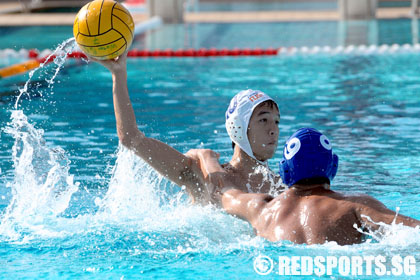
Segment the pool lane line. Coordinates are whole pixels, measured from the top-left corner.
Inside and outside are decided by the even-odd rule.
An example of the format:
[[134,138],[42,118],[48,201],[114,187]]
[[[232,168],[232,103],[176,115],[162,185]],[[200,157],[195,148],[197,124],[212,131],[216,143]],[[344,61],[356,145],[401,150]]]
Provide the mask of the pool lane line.
[[0,69],[0,79],[13,76],[24,73],[39,67],[43,63],[47,64],[53,61],[57,57],[54,55],[50,56],[46,56],[41,58],[32,57],[36,54],[35,53],[34,51],[30,51],[30,56],[35,59],[32,59],[22,63],[15,64],[11,66],[5,67]]
[[[198,57],[221,56],[256,56],[277,55],[278,49],[269,48],[267,49],[247,49],[249,48],[243,49],[214,49],[216,48],[208,49],[197,49],[174,50],[170,49],[162,50],[130,50],[128,53],[128,57]],[[21,74],[38,67],[43,63],[47,64],[51,62],[56,58],[52,56],[47,59],[48,55],[38,59],[39,53],[35,50],[28,50],[28,56],[31,60],[0,69],[0,78],[4,78]],[[82,59],[87,59],[86,55],[82,52],[75,51],[67,55],[68,58]],[[46,55],[45,50],[41,54]]]
[[[237,49],[239,48],[229,49],[226,48],[220,49],[213,48],[209,49],[202,48],[200,49],[181,49],[175,50],[171,49],[159,50],[143,50],[133,49],[128,52],[128,57],[195,57],[218,56],[257,56],[274,55],[278,55],[279,49],[270,48],[264,49],[257,48],[255,49],[246,48],[244,49]],[[75,51],[67,55],[68,58],[82,58],[86,59],[87,57],[83,52],[79,51]],[[34,50],[30,50],[31,58],[37,58],[38,51]],[[43,51],[42,54],[47,54],[47,52]]]
[[[420,53],[420,44],[411,45],[407,44],[402,45],[394,44],[392,45],[369,45],[371,46],[361,45],[357,46],[351,45],[345,47],[341,46],[333,47],[326,46],[322,47],[318,46],[310,47],[302,47],[298,48],[294,47],[269,48],[265,49],[257,48],[253,49],[247,48],[240,49],[238,48],[230,49],[224,48],[220,49],[212,48],[208,49],[204,48],[196,49],[180,49],[176,50],[172,49],[159,50],[161,49],[151,50],[143,50],[133,49],[128,52],[128,57],[198,57],[221,56],[263,56],[286,55],[309,55],[324,54],[333,55],[344,54],[363,55],[378,54],[411,53]],[[73,52],[69,57],[77,58],[81,58],[85,57],[83,53],[79,52]],[[44,55],[47,52],[43,51]]]
[[[245,48],[241,49],[237,48],[231,49],[224,48],[220,49],[212,48],[208,49],[204,48],[196,49],[158,49],[152,50],[142,49],[144,50],[133,49],[129,51],[129,57],[136,57],[150,56],[154,57],[177,56],[231,56],[264,55],[274,55],[313,54],[354,54],[359,55],[405,53],[420,53],[420,44],[408,44],[400,45],[396,44],[388,45],[383,45],[354,45],[330,47],[331,46],[295,47],[286,47],[262,49],[258,48]],[[17,51],[10,49],[0,50],[0,58],[37,58],[40,56],[47,56],[54,51],[47,49],[42,51],[34,50],[28,50],[22,49]],[[77,50],[68,56],[75,58],[85,58],[84,54]]]
[[[311,47],[283,47],[276,49],[271,48],[265,49],[256,48],[254,49],[247,48],[241,49],[237,48],[231,49],[219,49],[213,48],[207,49],[203,48],[199,49],[181,49],[175,50],[171,49],[159,50],[141,50],[133,49],[128,52],[128,57],[202,57],[225,56],[263,56],[286,55],[306,55],[327,54],[331,55],[344,54],[364,55],[377,54],[412,53],[420,53],[420,44],[411,45],[407,44],[402,45],[394,44],[392,45],[372,45],[368,46],[364,45],[357,46],[351,45],[345,47],[341,46],[333,47],[326,46],[322,47],[317,46]],[[0,50],[0,58],[9,56],[22,57],[24,53],[30,60],[26,62],[14,65],[0,69],[0,79],[24,73],[37,67],[46,60],[46,58],[53,52],[50,50],[46,50],[39,52],[36,50],[24,50],[16,51],[8,49],[4,50]],[[80,51],[76,51],[68,54],[68,58],[81,59],[87,59],[86,55]],[[48,63],[54,60],[55,56],[51,56],[47,62]],[[153,25],[154,27],[160,24],[158,19]]]
[[0,69],[0,79],[12,76],[23,73],[36,68],[40,66],[40,62],[37,60],[30,60],[23,63],[21,63],[10,66]]
[[[19,57],[23,53],[27,53],[29,60],[25,62],[16,64],[6,67],[0,69],[0,79],[17,75],[25,73],[38,67],[43,63],[47,64],[51,62],[55,59],[55,56],[51,56],[46,62],[48,55],[53,52],[48,50],[41,52],[43,58],[39,58],[40,54],[35,50],[30,50],[28,51],[24,50],[19,52]],[[146,21],[136,24],[135,27],[134,38],[144,33],[149,30],[155,29],[160,27],[163,23],[162,19],[157,16]],[[79,52],[74,52],[68,55],[69,58],[88,58],[83,53]],[[12,50],[8,50],[9,53],[14,51]]]
[[[196,49],[176,50],[169,49],[163,50],[130,50],[128,53],[128,57],[198,57],[221,56],[256,56],[277,55],[278,50],[273,48],[263,49],[255,48],[257,49],[225,49],[227,48],[221,49],[206,49],[202,48],[197,50]],[[47,62],[46,60],[48,56],[42,58],[38,58],[39,54],[36,50],[29,50],[28,55],[31,60],[0,69],[0,78],[4,78],[21,74],[38,67],[43,63],[47,64],[51,62],[55,59],[55,56],[50,56]],[[67,55],[68,58],[82,59],[87,59],[86,55],[82,52],[75,51]],[[45,55],[45,51],[41,52]]]

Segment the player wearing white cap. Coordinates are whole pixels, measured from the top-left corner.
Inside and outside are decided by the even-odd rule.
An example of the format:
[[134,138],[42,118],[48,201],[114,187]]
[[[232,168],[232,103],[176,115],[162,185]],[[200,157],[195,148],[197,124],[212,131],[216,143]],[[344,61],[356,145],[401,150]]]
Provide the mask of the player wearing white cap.
[[[127,53],[114,60],[96,61],[110,70],[113,80],[113,97],[118,137],[123,145],[134,152],[157,171],[170,180],[180,186],[184,186],[194,201],[206,203],[210,201],[215,201],[215,190],[208,187],[214,184],[207,184],[209,175],[204,168],[200,168],[200,161],[207,156],[218,156],[211,150],[202,151],[198,153],[194,149],[184,155],[165,143],[146,136],[138,128],[127,88],[127,74],[126,65]],[[218,179],[224,181],[228,181],[239,189],[266,192],[270,189],[271,183],[263,178],[267,175],[259,173],[254,175],[256,167],[266,167],[266,160],[272,157],[276,151],[279,131],[278,124],[280,117],[277,104],[269,97],[260,91],[247,90],[241,92],[233,98],[226,114],[226,123],[228,132],[235,146],[232,160],[224,166],[226,171]],[[276,183],[280,181],[279,176],[267,171],[272,178],[271,182]]]

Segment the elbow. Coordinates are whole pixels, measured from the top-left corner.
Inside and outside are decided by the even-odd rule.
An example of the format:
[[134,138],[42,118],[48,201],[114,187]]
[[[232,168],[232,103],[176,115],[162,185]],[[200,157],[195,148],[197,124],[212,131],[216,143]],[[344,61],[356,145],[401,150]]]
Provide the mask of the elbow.
[[138,131],[135,133],[133,133],[118,131],[118,136],[120,143],[124,146],[129,149],[133,149],[135,146],[135,145],[141,137],[144,137],[144,135]]
[[126,147],[129,148],[132,144],[132,138],[128,135],[125,133],[118,133],[118,137],[121,144]]

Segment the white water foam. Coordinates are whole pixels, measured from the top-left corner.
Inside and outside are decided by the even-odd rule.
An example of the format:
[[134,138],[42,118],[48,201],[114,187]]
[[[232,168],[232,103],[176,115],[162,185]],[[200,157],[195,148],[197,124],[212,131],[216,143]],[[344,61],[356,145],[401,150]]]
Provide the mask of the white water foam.
[[[160,187],[166,184],[166,180],[132,152],[121,146],[118,154],[116,163],[106,196],[102,199],[97,199],[96,203],[101,209],[96,213],[95,220],[107,223],[111,222],[125,226],[129,224],[135,228],[148,232],[164,232],[176,235],[191,234],[196,237],[191,241],[195,248],[177,248],[178,251],[211,250],[215,244],[237,244],[238,240],[253,240],[252,232],[245,222],[224,214],[221,210],[209,205],[205,207],[192,205],[184,192],[177,192],[171,197]],[[179,189],[175,184],[169,184],[169,188]],[[163,204],[159,203],[163,197],[167,201]]]
[[[286,185],[284,185],[279,175],[274,173],[268,166],[262,165],[258,165],[254,170],[254,172],[249,175],[249,180],[253,176],[258,175],[262,175],[262,181],[265,182],[269,182],[270,184],[270,189],[268,194],[274,197],[278,196],[278,195],[286,189]],[[260,191],[262,187],[262,185],[261,184],[259,187]],[[250,186],[248,186],[249,191],[250,190]]]
[[37,129],[29,123],[26,117],[21,110],[12,111],[11,122],[4,130],[16,140],[12,149],[12,155],[14,171],[14,181],[6,185],[11,188],[13,197],[4,214],[1,218],[0,236],[4,236],[14,239],[19,238],[22,231],[26,232],[38,228],[43,228],[49,219],[53,219],[62,213],[67,209],[72,194],[78,190],[78,184],[73,182],[73,176],[69,174],[69,167],[70,163],[63,149],[59,148],[49,148],[42,137],[44,133],[42,129]]

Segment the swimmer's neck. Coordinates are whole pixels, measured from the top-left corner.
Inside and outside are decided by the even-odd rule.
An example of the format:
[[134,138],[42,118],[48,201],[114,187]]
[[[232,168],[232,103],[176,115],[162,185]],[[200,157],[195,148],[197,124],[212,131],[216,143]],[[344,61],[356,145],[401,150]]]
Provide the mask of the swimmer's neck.
[[253,158],[252,158],[241,149],[237,146],[235,146],[234,154],[229,164],[236,172],[241,173],[245,175],[248,175],[255,172],[255,168],[256,168],[262,165],[262,164]]
[[322,183],[324,184],[318,184],[304,185],[296,184],[292,186],[291,186],[289,190],[297,195],[309,195],[318,192],[330,191],[330,184],[326,183]]

